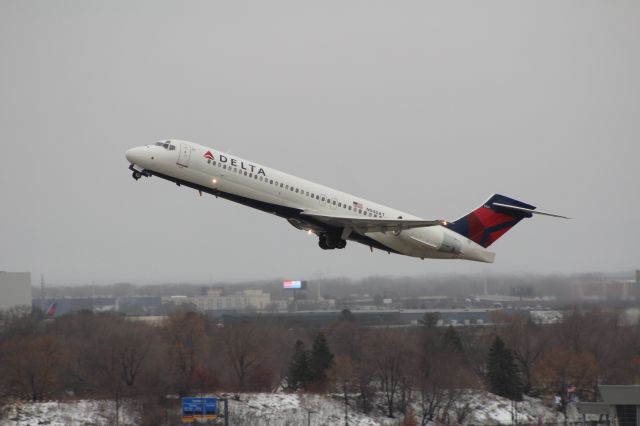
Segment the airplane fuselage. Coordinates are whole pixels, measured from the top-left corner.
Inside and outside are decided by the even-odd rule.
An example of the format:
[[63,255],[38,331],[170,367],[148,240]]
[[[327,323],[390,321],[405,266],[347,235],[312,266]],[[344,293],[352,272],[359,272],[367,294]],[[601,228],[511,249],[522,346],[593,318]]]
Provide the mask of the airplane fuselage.
[[[462,259],[486,262],[493,262],[494,254],[479,244],[442,225],[429,226],[406,229],[401,227],[403,221],[421,221],[417,216],[303,179],[251,161],[207,147],[186,141],[172,140],[130,149],[126,155],[135,178],[152,175],[285,218],[296,228],[320,235],[320,245],[324,248],[344,248],[337,242],[349,240],[388,252],[421,258]],[[384,225],[391,221],[399,224],[397,230],[368,231],[378,222]],[[341,226],[344,220],[354,222],[353,226]],[[369,228],[360,228],[358,223],[365,223]]]

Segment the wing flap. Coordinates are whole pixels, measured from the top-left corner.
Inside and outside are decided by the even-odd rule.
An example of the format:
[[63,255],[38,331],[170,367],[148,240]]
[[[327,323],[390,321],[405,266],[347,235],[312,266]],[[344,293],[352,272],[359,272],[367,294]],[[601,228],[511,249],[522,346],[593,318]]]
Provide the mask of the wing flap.
[[439,220],[424,220],[402,219],[366,218],[355,216],[349,216],[331,215],[309,211],[302,211],[301,215],[307,216],[315,219],[325,224],[346,229],[352,229],[361,233],[399,231],[416,228],[445,225],[447,221]]

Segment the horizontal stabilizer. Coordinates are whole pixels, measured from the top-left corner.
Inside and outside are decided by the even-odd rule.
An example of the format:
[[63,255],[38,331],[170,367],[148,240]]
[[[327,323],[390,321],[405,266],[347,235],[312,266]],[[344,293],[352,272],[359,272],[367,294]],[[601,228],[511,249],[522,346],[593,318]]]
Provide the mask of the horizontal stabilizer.
[[565,216],[538,211],[521,207],[506,204],[495,202],[493,202],[493,206],[506,209],[534,214],[566,219],[571,219]]

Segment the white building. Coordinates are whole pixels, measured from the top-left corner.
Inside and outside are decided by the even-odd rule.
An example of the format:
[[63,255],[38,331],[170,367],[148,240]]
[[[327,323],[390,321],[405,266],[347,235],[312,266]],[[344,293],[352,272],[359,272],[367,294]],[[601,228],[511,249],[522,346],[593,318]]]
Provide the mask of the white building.
[[207,290],[205,295],[193,297],[172,298],[171,300],[176,304],[189,303],[193,303],[199,311],[220,310],[241,310],[251,308],[261,310],[266,308],[271,302],[270,294],[266,293],[258,289],[257,290],[251,289],[228,295],[223,295],[223,289],[219,288],[211,288]]
[[0,271],[0,310],[6,310],[13,307],[20,306],[26,306],[31,307],[32,301],[31,276],[29,272],[12,272]]
[[243,294],[247,301],[247,305],[254,308],[261,310],[266,308],[271,302],[271,297],[269,293],[265,293],[261,290],[255,289],[249,290],[243,290]]

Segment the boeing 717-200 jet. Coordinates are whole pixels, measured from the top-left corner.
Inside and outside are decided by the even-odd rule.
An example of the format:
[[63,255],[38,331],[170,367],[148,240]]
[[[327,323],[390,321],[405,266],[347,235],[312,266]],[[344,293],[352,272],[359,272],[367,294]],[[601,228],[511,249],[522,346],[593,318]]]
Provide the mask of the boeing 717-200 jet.
[[126,153],[134,179],[154,176],[207,193],[285,218],[294,227],[317,235],[321,249],[344,249],[348,240],[388,252],[421,258],[460,259],[492,263],[496,254],[486,249],[495,241],[521,220],[536,214],[564,218],[563,216],[535,211],[536,207],[499,194],[494,194],[479,207],[460,219],[451,222],[444,220],[425,220],[398,210],[340,191],[204,146],[181,140],[165,140],[129,149]]

